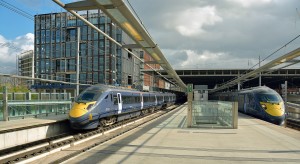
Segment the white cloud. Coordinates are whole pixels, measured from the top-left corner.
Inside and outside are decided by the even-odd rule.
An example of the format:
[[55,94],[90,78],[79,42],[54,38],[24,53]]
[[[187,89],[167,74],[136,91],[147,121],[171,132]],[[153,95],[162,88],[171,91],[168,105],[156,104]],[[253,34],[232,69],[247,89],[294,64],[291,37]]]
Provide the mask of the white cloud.
[[218,15],[216,10],[214,6],[207,6],[205,7],[200,7],[192,8],[185,10],[181,12],[179,10],[179,13],[177,17],[176,16],[174,21],[173,22],[174,17],[167,22],[168,29],[169,28],[175,28],[175,30],[181,34],[181,35],[190,37],[191,36],[196,36],[206,31],[203,28],[204,26],[209,25],[211,26],[216,24],[218,22],[222,22],[222,18]]
[[221,52],[214,53],[209,51],[203,51],[202,53],[198,54],[197,52],[190,50],[186,50],[186,53],[188,57],[189,58],[181,63],[181,67],[191,67],[189,66],[197,67],[201,66],[208,62],[215,61],[217,61],[223,58],[228,54]]
[[233,2],[239,4],[244,7],[246,8],[254,6],[258,6],[267,4],[273,1],[271,0],[228,0],[229,2]]
[[19,48],[23,50],[21,51],[32,50],[34,49],[34,34],[30,33],[25,34],[27,35],[17,37],[17,38],[13,41],[16,46],[21,47]]
[[168,54],[167,58],[172,65],[175,69],[239,69],[243,68],[244,69],[248,69],[256,65],[255,67],[257,67],[258,59],[250,57],[249,58],[233,56],[232,54],[225,52],[213,52],[206,50],[202,52],[198,53],[192,50],[176,51],[171,50],[167,50]]
[[8,73],[8,71],[14,71],[10,69],[15,69],[16,67],[16,57],[23,52],[29,50],[33,50],[34,48],[34,34],[30,33],[27,33],[27,34],[23,36],[19,36],[13,40],[8,40],[4,38],[4,37],[0,35],[0,72],[4,73],[2,72]]

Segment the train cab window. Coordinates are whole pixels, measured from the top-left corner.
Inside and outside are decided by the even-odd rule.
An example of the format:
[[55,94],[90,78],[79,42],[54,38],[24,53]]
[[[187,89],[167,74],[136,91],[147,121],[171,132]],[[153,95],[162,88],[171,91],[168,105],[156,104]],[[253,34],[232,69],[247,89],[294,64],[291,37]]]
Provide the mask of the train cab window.
[[273,94],[258,94],[258,100],[261,102],[271,102],[276,103],[280,102],[279,96],[278,98],[277,95]]
[[98,97],[96,93],[87,93],[83,94],[76,99],[79,101],[81,100],[86,101],[93,101],[97,100]]
[[76,99],[75,101],[80,102],[93,101],[97,101],[98,98],[102,95],[103,91],[99,90],[87,90],[85,91],[84,91],[81,93],[80,94]]
[[109,98],[108,97],[108,95],[106,95],[105,99]]

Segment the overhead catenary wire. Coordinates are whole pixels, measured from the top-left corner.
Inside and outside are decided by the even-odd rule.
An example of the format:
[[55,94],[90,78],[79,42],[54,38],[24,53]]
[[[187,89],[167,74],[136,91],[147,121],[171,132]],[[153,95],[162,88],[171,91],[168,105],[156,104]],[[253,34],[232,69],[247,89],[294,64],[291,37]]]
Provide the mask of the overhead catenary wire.
[[32,15],[29,13],[28,13],[25,11],[7,2],[3,0],[0,0],[0,5],[1,5],[6,8],[14,12],[27,18],[33,21],[34,21],[33,16],[34,15]]
[[[262,60],[260,62],[262,62],[269,58],[278,52],[282,49],[284,48],[296,40],[300,37],[300,34],[298,35],[279,48],[267,56]],[[258,63],[253,66],[242,73],[241,74],[240,76],[247,73],[251,71],[258,65],[259,65],[259,61]],[[240,77],[236,77],[231,80],[227,82],[225,82],[219,85],[221,86],[231,82],[232,81],[233,81],[239,78]]]

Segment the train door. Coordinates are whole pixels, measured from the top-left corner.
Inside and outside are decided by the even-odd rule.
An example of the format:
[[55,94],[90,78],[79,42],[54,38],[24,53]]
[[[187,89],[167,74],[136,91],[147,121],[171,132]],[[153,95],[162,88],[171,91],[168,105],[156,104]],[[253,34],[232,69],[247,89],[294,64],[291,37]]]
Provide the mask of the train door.
[[120,114],[122,110],[122,100],[121,93],[117,93],[118,101],[118,114]]
[[239,94],[238,97],[238,110],[240,111],[244,111],[244,95],[243,94]]
[[142,110],[143,108],[144,103],[143,100],[143,96],[144,95],[140,94],[141,107]]
[[249,95],[247,94],[245,94],[244,107],[244,111],[246,114],[248,110],[247,110],[249,107]]

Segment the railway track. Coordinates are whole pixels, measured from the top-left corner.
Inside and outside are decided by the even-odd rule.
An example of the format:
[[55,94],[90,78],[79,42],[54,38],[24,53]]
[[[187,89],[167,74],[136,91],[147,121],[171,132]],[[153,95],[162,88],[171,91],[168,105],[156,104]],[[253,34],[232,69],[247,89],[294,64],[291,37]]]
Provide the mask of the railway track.
[[298,119],[288,118],[286,121],[286,126],[290,128],[297,129],[295,130],[300,130],[300,120]]
[[300,111],[300,104],[292,103],[288,102],[287,104],[287,108],[288,118],[286,120],[286,126],[290,128],[297,129],[295,130],[300,130],[300,117],[299,119]]
[[[0,163],[5,163],[5,164],[22,162],[20,163],[28,163],[47,156],[65,149],[78,146],[77,150],[51,162],[52,163],[59,163],[69,159],[96,146],[112,139],[155,119],[156,119],[168,113],[179,106],[174,105],[166,109],[156,111],[156,112],[123,121],[115,124],[108,127],[101,127],[94,130],[71,134],[65,134],[55,137],[50,138],[20,146],[13,148],[0,151]],[[95,140],[94,142],[91,140]]]

